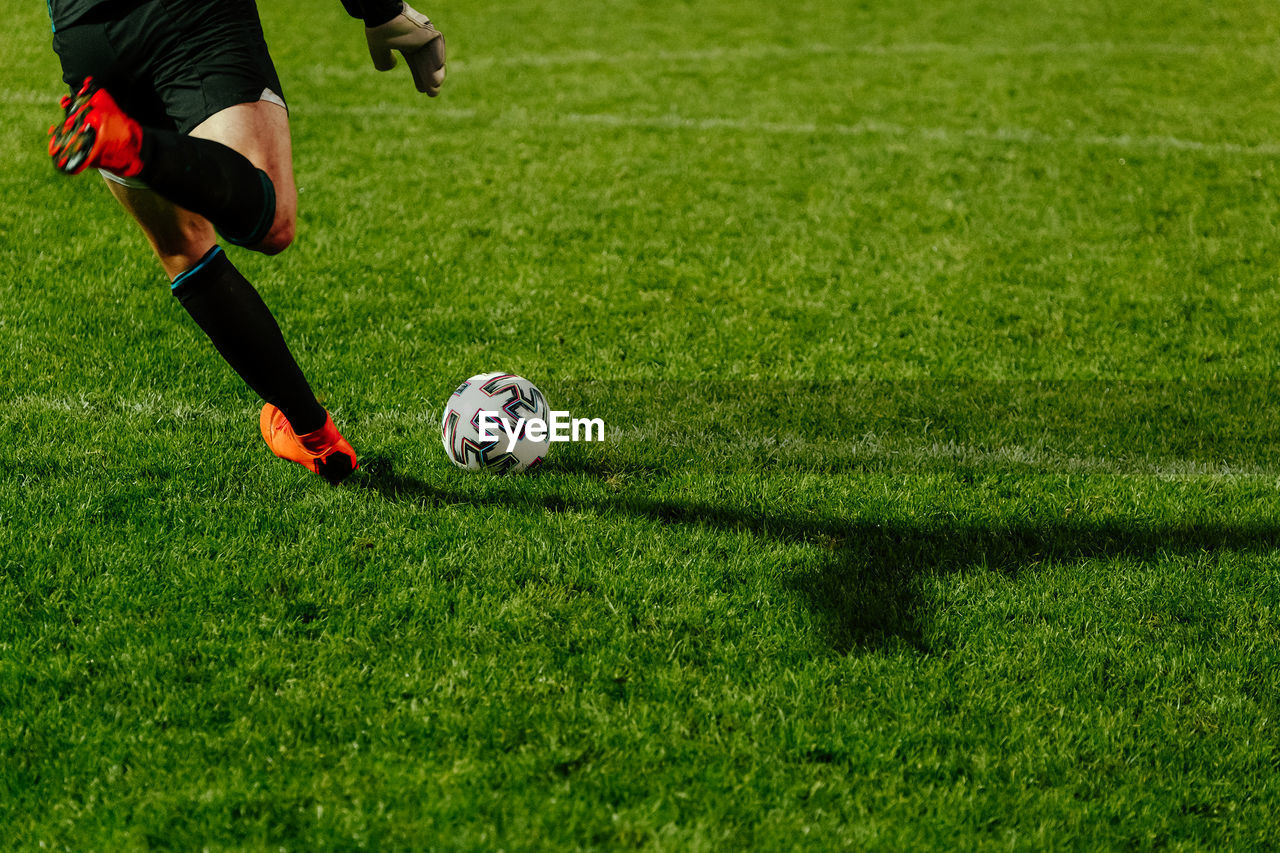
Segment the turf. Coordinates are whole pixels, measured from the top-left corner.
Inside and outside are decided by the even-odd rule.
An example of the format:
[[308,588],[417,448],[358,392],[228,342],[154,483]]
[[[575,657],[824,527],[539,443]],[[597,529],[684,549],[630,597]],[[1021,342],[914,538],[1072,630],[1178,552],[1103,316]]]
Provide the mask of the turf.
[[[417,97],[405,72],[377,75],[339,4],[279,0],[261,10],[291,106],[301,205],[298,243],[277,259],[235,252],[367,464],[340,489],[270,457],[256,436],[256,404],[185,317],[135,231],[96,179],[56,176],[42,151],[60,77],[40,3],[9,3],[0,114],[0,672],[0,840],[18,850],[245,849],[1254,849],[1279,845],[1280,777],[1280,445],[1274,425],[1280,255],[1280,10],[1253,2],[919,2],[448,3],[427,9],[450,39],[451,75],[439,100]],[[531,377],[555,406],[607,421],[605,444],[558,445],[540,474],[512,479],[470,476],[451,467],[436,439],[441,404],[461,378],[499,368]]]

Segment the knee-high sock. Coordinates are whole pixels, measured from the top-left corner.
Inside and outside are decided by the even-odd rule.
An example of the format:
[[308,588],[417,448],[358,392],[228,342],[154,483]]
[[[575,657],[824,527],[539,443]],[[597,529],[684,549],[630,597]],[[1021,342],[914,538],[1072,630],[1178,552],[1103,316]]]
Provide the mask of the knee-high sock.
[[326,421],[326,411],[320,406],[286,344],[275,319],[252,285],[243,277],[219,247],[215,246],[194,267],[178,276],[173,283],[173,294],[210,339],[223,358],[260,397],[281,409],[296,433],[301,434],[321,428]]
[[276,200],[274,187],[269,177],[238,152],[220,143],[160,129],[146,128],[143,133],[140,157],[143,167],[137,177],[165,199],[208,218],[225,240],[238,245],[252,246],[263,239],[270,230],[275,214]]

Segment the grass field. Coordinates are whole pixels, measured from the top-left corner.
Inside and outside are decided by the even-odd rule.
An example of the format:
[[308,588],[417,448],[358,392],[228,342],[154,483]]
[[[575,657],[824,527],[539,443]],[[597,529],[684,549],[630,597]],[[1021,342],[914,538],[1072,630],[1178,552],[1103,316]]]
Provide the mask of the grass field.
[[[874,0],[454,3],[425,7],[450,39],[451,74],[439,100],[416,96],[406,72],[377,75],[339,3],[270,0],[262,19],[290,101],[302,208],[297,244],[279,258],[232,254],[275,310],[300,359],[367,467],[339,489],[269,455],[256,434],[257,404],[185,316],[135,230],[96,178],[56,176],[42,148],[61,88],[43,3],[4,0],[0,146],[0,847],[23,850],[242,849],[1264,849],[1280,843],[1280,445],[1275,420],[1280,321],[1280,9],[1262,0],[878,2]],[[533,378],[556,407],[607,421],[607,443],[557,446],[540,474],[512,479],[470,476],[451,467],[436,438],[441,405],[463,377],[500,368]]]

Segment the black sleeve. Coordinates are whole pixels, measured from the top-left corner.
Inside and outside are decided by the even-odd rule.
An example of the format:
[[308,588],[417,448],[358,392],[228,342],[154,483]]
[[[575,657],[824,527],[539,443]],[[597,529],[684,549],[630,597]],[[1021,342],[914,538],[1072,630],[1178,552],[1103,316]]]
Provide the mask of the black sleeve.
[[348,13],[353,17],[362,19],[367,27],[375,27],[388,22],[400,14],[403,8],[403,0],[342,0],[343,5]]

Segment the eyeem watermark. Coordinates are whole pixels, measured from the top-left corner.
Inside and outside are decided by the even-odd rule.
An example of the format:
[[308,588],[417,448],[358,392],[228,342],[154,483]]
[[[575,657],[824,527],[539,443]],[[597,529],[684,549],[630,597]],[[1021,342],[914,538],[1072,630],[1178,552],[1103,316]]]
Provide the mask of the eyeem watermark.
[[539,418],[521,418],[513,422],[493,412],[482,410],[478,412],[478,431],[481,441],[493,441],[497,436],[497,427],[507,436],[506,452],[511,452],[522,435],[533,442],[605,441],[605,425],[601,418],[572,418],[568,411],[554,410],[550,411],[550,421]]

